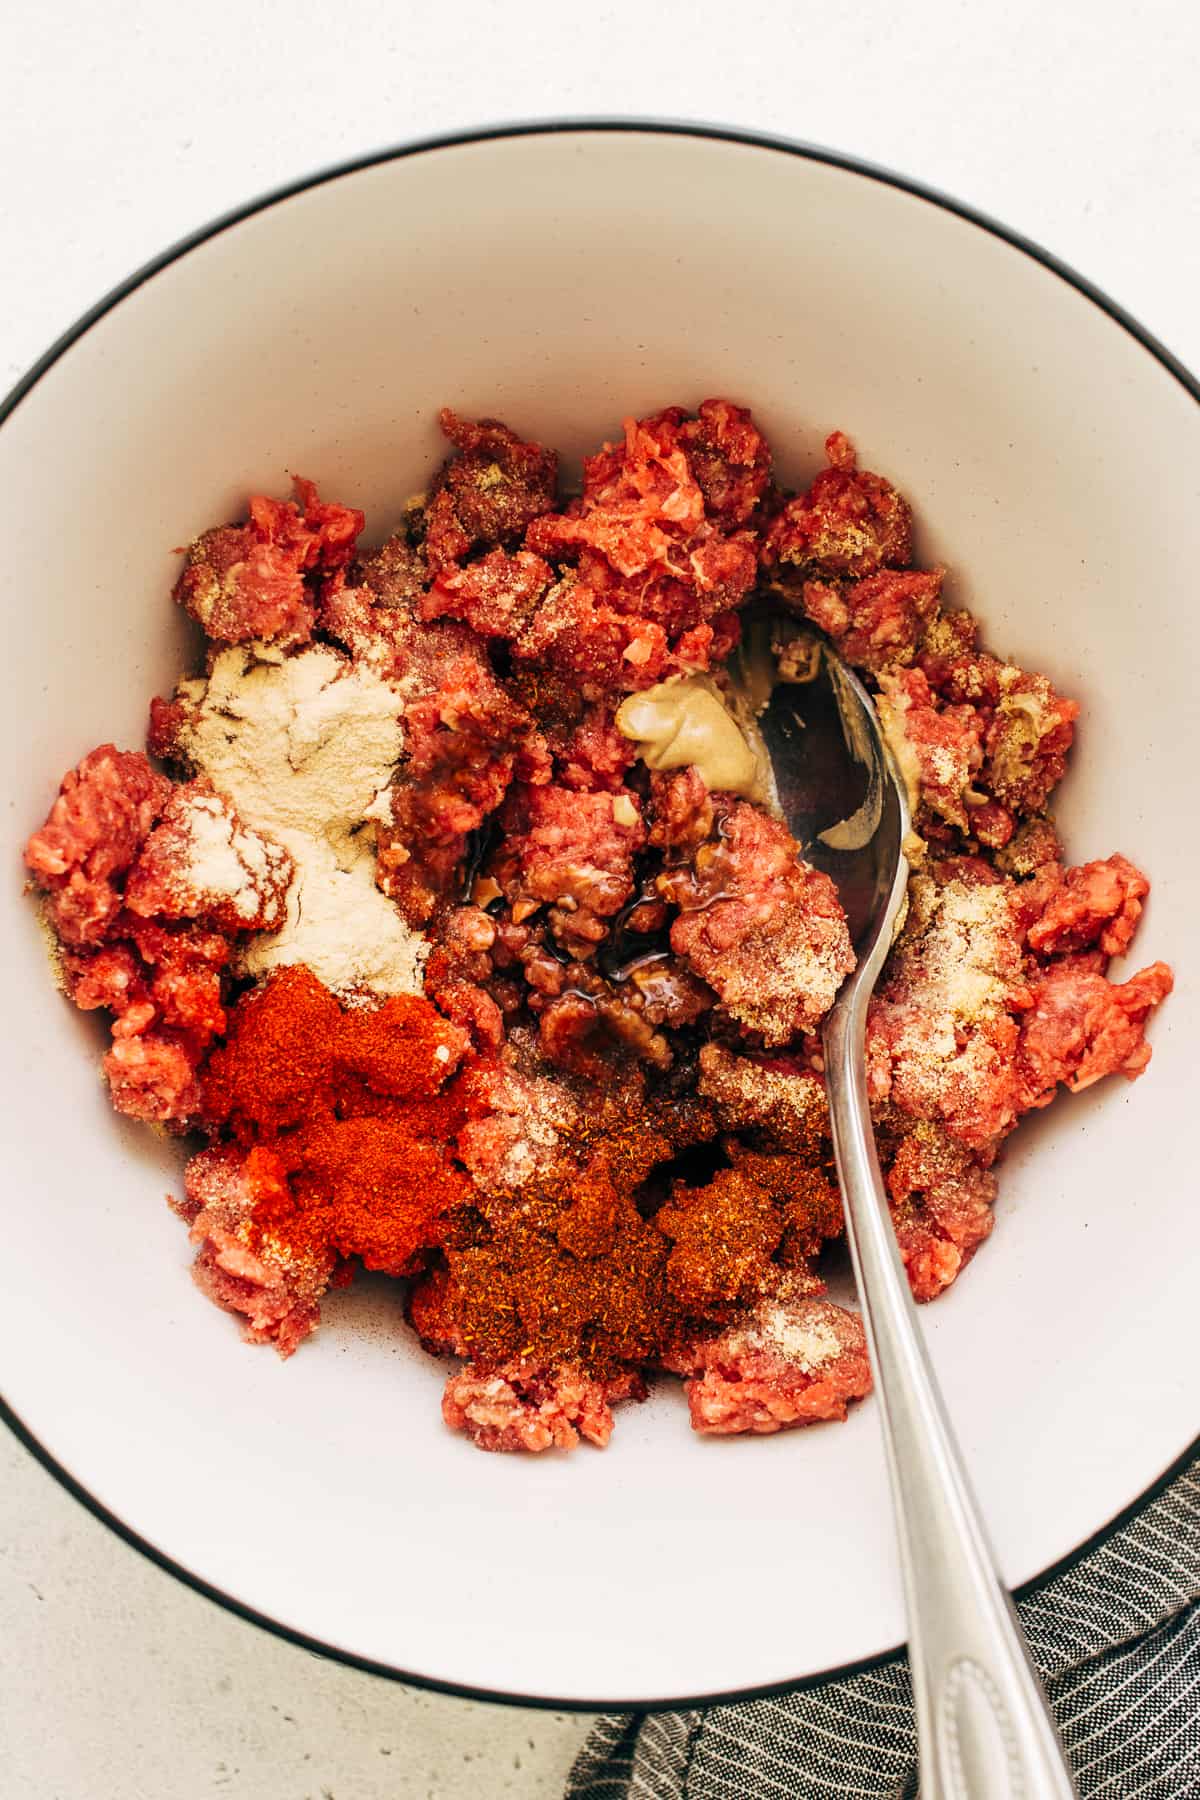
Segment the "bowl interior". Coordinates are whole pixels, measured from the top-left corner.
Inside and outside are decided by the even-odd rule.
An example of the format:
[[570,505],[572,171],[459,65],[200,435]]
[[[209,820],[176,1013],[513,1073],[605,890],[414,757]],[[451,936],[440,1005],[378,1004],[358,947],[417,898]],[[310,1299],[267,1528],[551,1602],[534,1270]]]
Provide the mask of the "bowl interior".
[[262,1615],[331,1647],[433,1680],[560,1700],[670,1699],[780,1683],[880,1652],[904,1636],[877,1422],[870,1402],[843,1425],[752,1442],[696,1440],[677,1391],[621,1415],[610,1451],[534,1461],[481,1456],[440,1425],[441,1368],[407,1341],[389,1284],[369,1281],[331,1304],[326,1328],[288,1364],[241,1345],[234,1325],[193,1292],[185,1233],[163,1202],[180,1175],[177,1147],[113,1117],[96,1069],[100,1032],[55,994],[16,858],[66,768],[96,742],[141,743],[148,695],[166,689],[193,648],[169,599],[176,546],[297,470],[365,510],[377,538],[441,456],[436,408],[497,415],[577,458],[636,411],[723,393],[751,405],[795,483],[819,466],[821,438],[840,425],[915,504],[921,557],[946,561],[950,598],[979,612],[991,647],[1045,669],[1085,706],[1075,760],[1058,811],[1074,859],[1125,850],[1156,882],[1136,956],[1176,961],[1179,986],[1153,1027],[1154,1067],[1136,1087],[1111,1081],[1024,1127],[1005,1156],[996,1234],[966,1276],[923,1320],[1010,1581],[1025,1581],[1099,1528],[1182,1451],[1195,1426],[1197,1387],[1191,1332],[1194,1208],[1187,1186],[1198,990],[1188,962],[1198,875],[1190,774],[1200,756],[1194,569],[1200,564],[1199,411],[1184,387],[1131,335],[1062,279],[985,229],[877,179],[775,149],[690,136],[578,130],[438,147],[325,181],[219,232],[138,286],[59,356],[0,429],[0,495],[9,595],[9,702],[1,720],[11,866],[0,909],[12,1021],[3,1050],[7,1296],[0,1314],[0,1378],[16,1415],[95,1499],[179,1565]]

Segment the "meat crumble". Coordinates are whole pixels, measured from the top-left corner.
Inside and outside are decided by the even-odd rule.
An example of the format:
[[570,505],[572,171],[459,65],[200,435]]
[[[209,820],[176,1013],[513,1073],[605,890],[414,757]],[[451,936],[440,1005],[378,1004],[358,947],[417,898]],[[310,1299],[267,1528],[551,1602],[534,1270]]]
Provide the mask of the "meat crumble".
[[911,505],[835,431],[806,490],[778,487],[770,448],[747,408],[716,398],[633,420],[585,462],[578,492],[561,491],[557,454],[497,421],[440,414],[449,456],[381,543],[364,546],[365,516],[298,477],[292,499],[252,496],[244,520],[213,526],[185,550],[174,596],[207,636],[206,665],[151,702],[145,752],[104,745],[82,757],[25,849],[70,1000],[111,1020],[104,1070],[115,1109],[195,1141],[176,1206],[196,1248],[195,1281],[254,1341],[289,1357],[318,1326],[324,1294],[370,1267],[397,1280],[397,1324],[454,1365],[443,1396],[444,1421],[484,1450],[531,1452],[609,1442],[616,1406],[643,1398],[653,1379],[680,1379],[697,1432],[762,1434],[842,1417],[872,1384],[861,1321],[826,1294],[843,1222],[829,1135],[819,1029],[855,959],[840,900],[751,779],[722,788],[688,748],[649,759],[623,726],[634,696],[696,692],[735,730],[728,666],[750,607],[826,639],[867,681],[912,802],[915,837],[907,916],[869,1008],[868,1083],[897,1238],[915,1298],[928,1302],[955,1281],[992,1230],[1003,1146],[1022,1116],[1115,1073],[1134,1079],[1151,1059],[1144,1028],[1173,981],[1164,963],[1112,977],[1135,937],[1150,883],[1123,854],[1068,866],[1048,805],[1067,764],[1081,707],[1049,680],[986,651],[946,569],[914,567]]

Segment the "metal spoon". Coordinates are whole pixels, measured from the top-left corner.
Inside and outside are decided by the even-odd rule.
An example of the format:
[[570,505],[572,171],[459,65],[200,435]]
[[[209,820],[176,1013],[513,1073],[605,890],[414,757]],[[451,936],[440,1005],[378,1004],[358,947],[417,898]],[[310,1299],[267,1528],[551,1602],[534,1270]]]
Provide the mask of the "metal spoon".
[[873,1135],[866,1084],[865,1027],[869,1000],[903,915],[909,870],[904,851],[910,823],[907,795],[886,747],[874,707],[860,681],[830,650],[823,651],[823,675],[810,684],[777,686],[759,721],[784,815],[808,860],[828,873],[839,889],[859,961],[823,1025],[824,1057],[833,1142],[843,1198],[847,1232],[873,1366],[888,1461],[906,1600],[923,1800],[1071,1800],[1075,1787],[1013,1606],[1000,1575],[926,1351],[894,1236]]

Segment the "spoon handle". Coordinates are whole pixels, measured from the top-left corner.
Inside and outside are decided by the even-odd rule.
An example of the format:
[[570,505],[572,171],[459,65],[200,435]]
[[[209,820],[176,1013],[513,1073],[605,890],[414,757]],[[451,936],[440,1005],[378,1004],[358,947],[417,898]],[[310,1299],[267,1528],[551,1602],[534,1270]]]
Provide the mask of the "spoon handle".
[[865,1066],[865,1012],[886,945],[847,983],[824,1027],[824,1050],[833,1142],[845,1205],[846,1221],[882,1418],[905,1591],[923,1800],[1069,1800],[1077,1793],[1014,1609],[1000,1575],[926,1351],[892,1227],[870,1119]]

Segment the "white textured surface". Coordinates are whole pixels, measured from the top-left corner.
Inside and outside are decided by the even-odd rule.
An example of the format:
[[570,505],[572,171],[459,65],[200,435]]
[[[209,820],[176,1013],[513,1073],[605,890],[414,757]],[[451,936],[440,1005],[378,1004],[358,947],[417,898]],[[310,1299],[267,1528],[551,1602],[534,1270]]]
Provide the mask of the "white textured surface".
[[[1193,367],[1200,363],[1200,233],[1197,229],[1195,90],[1200,14],[1167,0],[1108,18],[1092,4],[1015,0],[1001,15],[942,0],[915,9],[877,5],[838,9],[806,0],[746,0],[731,10],[685,0],[598,5],[586,15],[538,2],[416,8],[360,1],[326,13],[329,37],[291,5],[213,0],[199,12],[121,2],[84,10],[55,0],[21,7],[6,36],[5,106],[0,111],[0,195],[8,276],[0,335],[0,387],[16,377],[81,310],[148,256],[229,206],[313,168],[404,138],[506,118],[606,112],[707,118],[800,136],[880,161],[968,200],[1046,244],[1110,292]],[[3,1444],[0,1616],[7,1672],[0,1690],[0,1792],[26,1800],[382,1800],[555,1794],[582,1724],[422,1695],[315,1660],[221,1613],[142,1561],[87,1517],[15,1445]]]
[[0,1564],[0,1636],[4,1644],[4,1675],[0,1687],[0,1793],[8,1800],[465,1800],[555,1800],[588,1719],[473,1703],[409,1688],[325,1661],[248,1625],[172,1580],[89,1517],[6,1433],[0,1430],[0,1487],[4,1495]]

